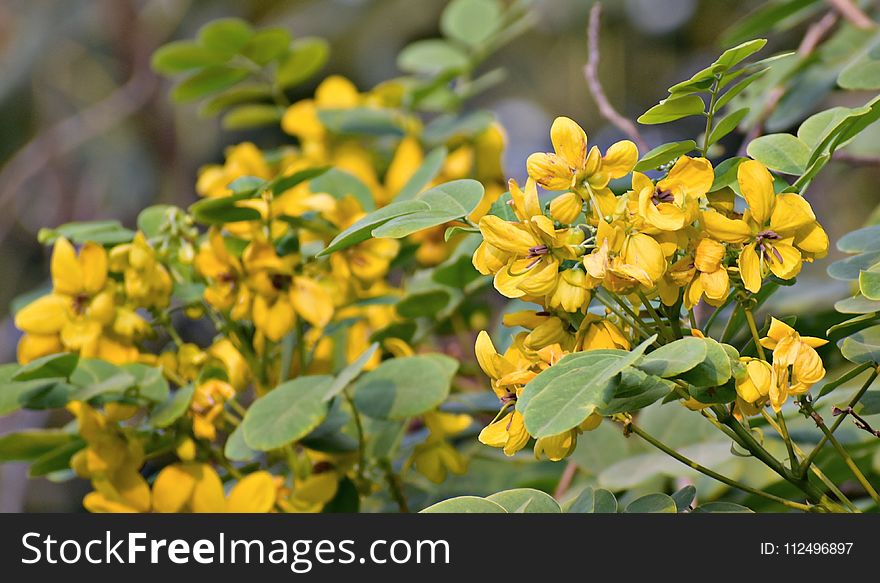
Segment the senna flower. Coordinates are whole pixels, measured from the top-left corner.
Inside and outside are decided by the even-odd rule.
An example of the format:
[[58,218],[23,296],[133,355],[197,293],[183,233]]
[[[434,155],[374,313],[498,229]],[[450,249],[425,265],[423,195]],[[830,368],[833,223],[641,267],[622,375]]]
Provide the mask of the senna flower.
[[[62,237],[55,242],[51,260],[52,292],[27,305],[15,315],[15,326],[25,333],[18,346],[18,362],[25,363],[44,355],[65,351],[78,352],[81,356],[103,358],[116,363],[136,361],[140,352],[131,343],[135,334],[144,332],[146,327],[136,324],[120,330],[133,333],[128,337],[120,337],[113,329],[118,311],[115,283],[108,278],[108,257],[103,247],[94,243],[85,243],[78,254],[70,242]],[[141,319],[131,311],[130,318]]]
[[459,475],[464,474],[467,469],[467,459],[449,442],[448,438],[464,432],[474,421],[469,415],[448,413],[437,411],[431,411],[424,415],[424,423],[429,433],[425,441],[416,446],[408,463],[434,483],[442,483],[450,472]]
[[598,349],[618,349],[629,350],[631,346],[630,342],[617,326],[607,318],[603,318],[595,314],[587,314],[577,331],[576,351],[584,351]]
[[770,388],[769,395],[770,405],[778,412],[789,396],[796,396],[806,394],[812,385],[824,378],[825,370],[821,359],[815,349],[827,343],[824,339],[802,336],[793,328],[773,317],[767,336],[760,340],[762,347],[773,350],[773,369],[777,380]]
[[602,214],[606,214],[606,204],[613,204],[614,196],[607,187],[610,180],[624,176],[632,170],[638,159],[638,150],[631,141],[625,140],[612,144],[603,157],[596,146],[589,148],[587,136],[583,129],[574,121],[566,117],[558,117],[553,122],[550,132],[551,141],[554,149],[554,153],[534,153],[527,159],[527,170],[530,177],[543,187],[552,190],[566,190],[584,188],[592,192],[601,202]]
[[227,496],[224,491],[223,484],[215,469],[208,464],[195,462],[184,462],[167,466],[160,471],[153,485],[152,498],[153,510],[157,512],[238,513],[265,513],[271,511],[275,503],[276,491],[275,481],[272,475],[264,471],[253,472],[237,481]]
[[744,369],[736,380],[736,390],[738,397],[748,404],[759,404],[769,396],[772,387],[777,384],[776,371],[768,362],[759,359],[746,357],[741,357],[740,362],[744,365]]
[[253,300],[253,293],[245,284],[245,273],[240,259],[236,257],[226,248],[226,244],[220,231],[213,228],[208,234],[207,240],[202,244],[195,260],[195,266],[199,273],[208,280],[208,286],[204,292],[204,297],[207,302],[219,310],[224,311],[229,310],[233,320],[240,320],[249,317]]
[[550,436],[537,439],[534,448],[534,454],[537,460],[545,457],[551,461],[560,461],[573,453],[577,445],[578,435],[584,431],[590,431],[596,428],[601,424],[602,418],[599,414],[594,413],[589,416],[577,427],[553,436]]
[[120,411],[101,412],[82,402],[75,401],[67,404],[67,409],[76,417],[79,434],[86,443],[86,447],[75,454],[71,460],[70,465],[77,475],[90,480],[95,490],[84,497],[83,504],[89,512],[147,512],[151,506],[151,494],[149,486],[139,471],[145,460],[142,444],[131,431],[122,429],[117,421],[132,412],[128,411],[120,415]]
[[484,239],[474,254],[473,263],[477,270],[486,275],[495,273],[494,285],[501,294],[513,298],[552,295],[558,282],[560,261],[578,258],[582,252],[580,246],[585,237],[581,229],[556,229],[551,219],[543,215],[539,204],[535,182],[529,178],[524,191],[520,189],[515,181],[511,181],[510,187],[514,211],[520,222],[509,222],[493,215],[484,216],[480,221],[479,227]]
[[723,263],[724,256],[726,252],[725,246],[709,238],[704,238],[698,243],[694,258],[694,265],[696,272],[685,296],[685,305],[689,309],[698,303],[704,297],[707,303],[714,306],[720,306],[726,298],[730,289],[728,273]]
[[109,263],[111,271],[122,273],[124,280],[124,290],[127,298],[139,307],[152,308],[163,308],[168,305],[172,288],[172,280],[166,268],[158,261],[155,250],[150,246],[142,232],[137,232],[132,243],[120,245],[113,248],[109,256]]
[[633,191],[638,202],[638,213],[648,226],[660,231],[677,231],[694,221],[699,211],[698,200],[707,193],[714,180],[714,172],[710,162],[704,158],[694,158],[683,156],[678,159],[668,175],[655,185],[648,177],[641,173],[633,172]]
[[767,169],[758,161],[748,160],[739,165],[737,179],[742,193],[748,204],[748,210],[741,218],[729,217],[714,209],[706,210],[702,216],[703,226],[708,234],[719,241],[743,245],[738,262],[741,277],[746,289],[754,293],[760,290],[762,280],[770,272],[782,279],[790,279],[798,275],[804,262],[826,256],[828,247],[828,236],[817,221],[809,203],[799,195],[794,193],[775,194],[773,187],[773,178]]
[[216,379],[210,379],[196,386],[190,406],[190,411],[193,422],[193,434],[198,438],[212,441],[216,439],[216,424],[222,420],[222,415],[226,402],[235,397],[235,390],[229,383]]

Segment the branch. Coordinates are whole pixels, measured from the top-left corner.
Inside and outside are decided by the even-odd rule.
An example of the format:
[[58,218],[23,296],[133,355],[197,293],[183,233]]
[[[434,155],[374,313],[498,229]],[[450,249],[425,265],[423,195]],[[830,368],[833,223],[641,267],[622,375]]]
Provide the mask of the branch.
[[853,417],[856,427],[869,433],[880,439],[880,430],[876,430],[862,417],[857,414],[852,407],[847,407],[843,409],[836,407],[832,408],[832,414],[836,416],[843,414],[848,414]]
[[595,2],[590,12],[587,34],[588,38],[588,61],[584,69],[584,74],[591,94],[596,102],[601,115],[631,138],[641,152],[646,152],[650,149],[633,122],[620,114],[609,102],[598,76],[598,69],[600,56],[599,47],[599,37],[601,6],[601,2]]
[[877,24],[864,12],[855,4],[850,0],[826,0],[826,3],[832,7],[845,19],[858,28],[863,29],[873,29]]
[[[802,59],[812,54],[818,46],[838,21],[837,12],[829,11],[818,21],[810,25],[797,49],[797,53]],[[737,155],[746,156],[746,149],[751,141],[760,136],[764,130],[764,125],[778,105],[785,93],[786,89],[782,84],[773,88],[768,94],[760,115],[745,137]]]

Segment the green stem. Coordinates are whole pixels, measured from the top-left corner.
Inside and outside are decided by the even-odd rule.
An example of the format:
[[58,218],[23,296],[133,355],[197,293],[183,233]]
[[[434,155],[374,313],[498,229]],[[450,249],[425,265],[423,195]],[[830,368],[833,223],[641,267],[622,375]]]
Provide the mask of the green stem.
[[360,414],[347,387],[343,392],[344,397],[352,410],[352,414],[355,424],[358,441],[358,456],[357,479],[357,483],[359,490],[364,482],[364,475],[366,467],[366,447],[365,434]]
[[594,296],[601,303],[624,322],[628,324],[643,338],[649,338],[651,335],[643,328],[633,320],[628,317],[605,298],[603,296],[603,290],[600,289]]
[[784,416],[780,411],[776,413],[776,419],[778,423],[779,432],[785,443],[787,448],[791,470],[797,476],[799,473],[798,461],[794,451],[794,445],[787,427]]
[[739,482],[703,466],[681,454],[644,431],[630,421],[629,429],[650,444],[682,463],[701,473],[727,485],[751,494],[766,498],[774,501],[787,507],[803,511],[811,511],[811,506],[779,497]]
[[652,305],[650,301],[640,289],[637,294],[651,317],[654,320],[657,331],[670,342],[674,340],[674,335],[668,328],[658,313]]
[[763,347],[760,342],[760,335],[758,331],[752,311],[743,305],[743,309],[747,322],[748,326],[755,344],[757,353],[760,359],[766,361],[766,356]]
[[394,472],[390,461],[385,459],[380,462],[392,497],[396,502],[401,513],[409,513],[408,503],[401,487],[399,478]]
[[715,309],[706,322],[703,327],[703,331],[704,335],[709,335],[710,329],[712,325],[722,311],[727,308],[734,299],[734,294],[730,293],[727,298],[723,304]]
[[737,318],[736,317],[740,309],[740,305],[736,304],[734,307],[722,333],[721,338],[721,342],[724,343],[729,341],[735,332],[733,325]]
[[717,76],[710,91],[711,95],[710,102],[707,113],[707,118],[703,145],[701,149],[702,157],[707,158],[708,150],[710,146],[709,139],[713,127],[715,112],[715,106],[718,95],[718,90],[719,80]]

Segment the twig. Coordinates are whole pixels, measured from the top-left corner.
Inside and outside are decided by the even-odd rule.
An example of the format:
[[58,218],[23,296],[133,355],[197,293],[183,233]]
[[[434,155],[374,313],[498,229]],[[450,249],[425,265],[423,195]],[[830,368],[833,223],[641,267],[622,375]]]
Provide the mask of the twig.
[[[838,21],[837,12],[829,11],[818,21],[810,25],[797,49],[797,54],[802,58],[809,57]],[[759,116],[748,132],[744,139],[737,155],[746,156],[746,149],[751,141],[760,136],[764,130],[764,125],[778,105],[785,93],[786,89],[782,84],[771,89],[768,93]]]
[[595,2],[590,12],[588,28],[588,61],[584,68],[584,73],[590,92],[597,104],[600,114],[607,120],[616,126],[633,140],[641,152],[646,152],[650,149],[633,122],[620,114],[609,102],[598,76],[598,69],[600,56],[599,47],[599,39],[601,8],[601,2]]
[[880,438],[880,430],[876,430],[863,418],[854,411],[853,407],[846,407],[844,410],[837,407],[832,408],[832,414],[836,416],[842,414],[848,414],[854,418],[856,427],[865,431],[879,438]]
[[561,500],[570,487],[574,477],[576,475],[578,467],[574,461],[569,461],[561,475],[560,479],[554,493],[554,498],[557,500]]
[[394,472],[390,460],[382,460],[380,464],[385,475],[386,481],[393,499],[395,500],[401,513],[409,513],[409,509],[407,501],[402,489],[399,478]]
[[850,0],[826,0],[826,3],[831,6],[845,19],[858,28],[863,29],[871,29],[875,27],[876,23],[854,3]]

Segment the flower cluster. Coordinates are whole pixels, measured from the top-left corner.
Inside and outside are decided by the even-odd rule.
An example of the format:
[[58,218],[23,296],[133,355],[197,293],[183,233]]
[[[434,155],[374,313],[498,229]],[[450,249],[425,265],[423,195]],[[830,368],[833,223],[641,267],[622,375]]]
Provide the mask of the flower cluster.
[[[642,310],[658,327],[663,325],[657,310],[667,309],[663,316],[678,323],[682,309],[690,311],[701,301],[718,308],[733,294],[756,293],[769,275],[784,280],[796,278],[803,264],[826,255],[829,241],[807,201],[796,192],[776,192],[772,175],[758,160],[743,160],[736,170],[736,183],[715,187],[715,171],[707,158],[681,156],[657,179],[633,170],[639,157],[635,144],[625,140],[612,145],[603,155],[596,146],[590,147],[584,130],[570,118],[557,118],[549,131],[554,153],[535,153],[527,159],[528,180],[524,188],[510,181],[509,215],[486,215],[478,223],[483,239],[473,256],[473,264],[480,273],[494,276],[494,285],[500,294],[540,305],[538,311],[509,315],[503,323],[524,328],[503,354],[498,354],[486,332],[480,334],[475,347],[478,359],[503,407],[498,415],[482,432],[480,440],[511,455],[530,442],[520,413],[513,408],[527,382],[566,354],[599,348],[627,349],[648,335],[639,323]],[[777,410],[789,395],[803,394],[825,374],[814,348],[824,341],[801,336],[775,319],[762,346],[773,350],[773,362],[745,358],[737,386],[742,409],[751,411],[768,400]],[[573,451],[578,433],[596,427],[602,418],[591,416],[578,428],[536,441],[535,453],[558,461]],[[616,184],[621,194],[614,194],[610,181],[632,176]],[[544,198],[537,187],[552,193]]]

